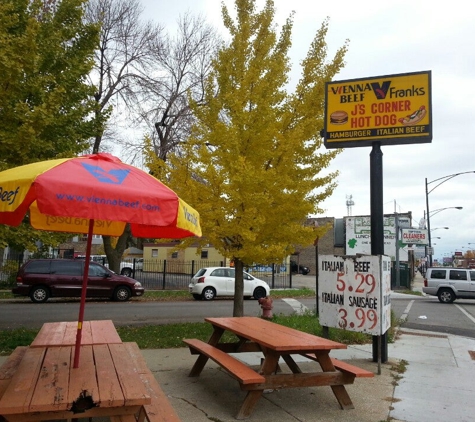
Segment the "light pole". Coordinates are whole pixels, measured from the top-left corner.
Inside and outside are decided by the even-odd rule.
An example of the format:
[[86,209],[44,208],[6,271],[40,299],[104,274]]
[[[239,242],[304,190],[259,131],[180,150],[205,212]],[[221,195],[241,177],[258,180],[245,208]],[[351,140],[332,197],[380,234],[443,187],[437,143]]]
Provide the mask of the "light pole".
[[[442,184],[451,179],[462,174],[475,173],[475,171],[469,171],[465,172],[457,173],[445,176],[440,178],[429,181],[425,177],[425,187],[426,203],[427,223],[428,235],[429,249],[431,246],[430,223],[429,197],[429,194],[435,189]],[[432,255],[429,255],[430,266],[432,266]],[[433,184],[433,182],[437,184],[429,190],[429,185]],[[439,210],[442,211],[442,209]]]
[[455,207],[447,207],[434,210],[430,212],[430,217],[432,217],[436,214],[444,210],[451,209],[456,209],[461,210],[464,208],[461,206],[457,206]]

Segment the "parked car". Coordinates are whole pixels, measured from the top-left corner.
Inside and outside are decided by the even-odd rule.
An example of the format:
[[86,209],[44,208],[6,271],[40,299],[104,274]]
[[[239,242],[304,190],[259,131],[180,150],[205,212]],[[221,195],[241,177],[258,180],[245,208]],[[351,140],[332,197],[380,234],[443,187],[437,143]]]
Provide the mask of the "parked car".
[[294,274],[301,274],[306,275],[310,272],[310,268],[302,265],[297,264],[296,262],[291,260],[290,263],[291,272]]
[[[25,263],[17,273],[16,283],[11,292],[16,295],[29,296],[32,301],[36,303],[46,302],[49,297],[81,297],[83,274],[85,261],[72,259],[32,259]],[[139,281],[116,274],[100,264],[90,261],[89,265],[88,282],[86,297],[106,297],[118,301],[126,301],[135,296],[140,296],[144,295],[144,289]]]
[[475,269],[436,267],[433,268],[428,268],[425,275],[424,282],[423,292],[429,295],[437,296],[441,303],[451,303],[457,299],[475,299],[475,290],[472,288],[475,283]]
[[[120,274],[125,276],[130,277],[133,275],[134,271],[134,264],[135,266],[135,271],[143,271],[143,260],[144,259],[140,258],[139,259],[135,259],[126,261],[122,261],[119,268]],[[104,266],[109,269],[109,263],[105,261]]]
[[121,262],[120,267],[120,274],[129,277],[131,277],[133,273],[134,267],[135,264],[135,271],[142,271],[143,269],[143,260],[144,259],[140,258],[138,259],[134,259],[130,261],[125,261]]
[[[235,292],[235,268],[227,267],[209,267],[207,268],[202,268],[193,276],[189,285],[189,291],[196,300],[211,300],[216,297],[227,296],[233,297]],[[258,299],[264,298],[270,294],[270,289],[267,283],[243,271],[244,285],[244,298],[247,299],[251,298]]]

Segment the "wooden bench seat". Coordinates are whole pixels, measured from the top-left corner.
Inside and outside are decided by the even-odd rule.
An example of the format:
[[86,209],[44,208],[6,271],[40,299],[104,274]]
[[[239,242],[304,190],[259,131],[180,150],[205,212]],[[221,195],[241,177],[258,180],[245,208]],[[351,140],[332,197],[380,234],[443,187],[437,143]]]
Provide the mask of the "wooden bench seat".
[[151,371],[148,367],[142,354],[136,343],[132,342],[128,342],[123,344],[125,345],[136,367],[142,381],[146,387],[148,394],[151,398],[151,403],[142,407],[138,415],[134,416],[134,420],[129,419],[128,416],[122,416],[116,420],[111,420],[111,422],[144,422],[145,419],[149,422],[180,422],[180,419]]
[[[11,380],[17,369],[19,364],[25,353],[28,347],[25,346],[18,346],[7,359],[0,367],[0,398],[2,398]],[[0,422],[4,422],[6,419],[0,414]]]
[[2,365],[0,368],[0,398],[2,397],[16,371],[18,366],[26,351],[29,348],[25,346],[18,346],[12,353]]
[[360,377],[367,378],[374,377],[374,373],[370,371],[363,369],[334,358],[331,358],[331,360],[336,369],[340,370],[341,372],[348,373],[356,377]]
[[[254,370],[239,360],[213,346],[198,339],[184,339],[183,341],[190,349],[191,353],[195,354],[197,352],[204,355],[220,365],[226,371],[243,385],[265,383],[265,377],[259,374]],[[189,376],[195,376],[191,372]]]
[[[360,377],[367,378],[374,377],[374,373],[370,371],[363,369],[345,362],[334,358],[330,358],[332,363],[335,368],[342,372],[350,375],[354,377]],[[314,361],[318,362],[318,358],[313,354],[301,354],[305,357]]]

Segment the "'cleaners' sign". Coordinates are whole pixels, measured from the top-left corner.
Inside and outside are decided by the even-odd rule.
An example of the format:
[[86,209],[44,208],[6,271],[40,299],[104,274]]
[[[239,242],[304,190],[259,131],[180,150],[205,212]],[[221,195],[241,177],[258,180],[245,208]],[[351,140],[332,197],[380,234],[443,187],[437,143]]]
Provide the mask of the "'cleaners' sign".
[[431,82],[431,71],[383,76],[369,78],[327,82],[326,86],[325,107],[325,126],[322,133],[326,148],[337,148],[371,146],[373,142],[378,142],[382,145],[390,145],[420,143],[429,143],[432,139]]
[[428,231],[423,229],[401,229],[401,239],[404,244],[427,245],[428,243]]

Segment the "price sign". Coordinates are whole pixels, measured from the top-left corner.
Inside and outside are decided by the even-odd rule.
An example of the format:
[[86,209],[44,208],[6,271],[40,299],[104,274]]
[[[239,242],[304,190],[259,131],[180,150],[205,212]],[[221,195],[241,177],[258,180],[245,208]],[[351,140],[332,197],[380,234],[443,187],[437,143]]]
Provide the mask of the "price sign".
[[319,255],[319,319],[322,326],[334,327],[374,335],[382,335],[389,329],[391,321],[390,310],[391,275],[390,270],[392,261],[386,256],[369,256],[345,257],[330,255]]

